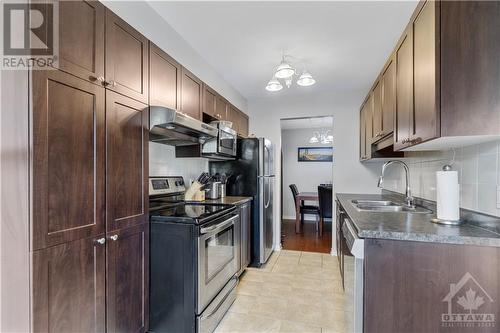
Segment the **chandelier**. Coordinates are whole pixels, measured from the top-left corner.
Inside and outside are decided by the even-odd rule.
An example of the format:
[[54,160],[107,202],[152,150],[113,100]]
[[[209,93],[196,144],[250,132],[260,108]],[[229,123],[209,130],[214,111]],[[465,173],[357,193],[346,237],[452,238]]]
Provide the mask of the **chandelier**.
[[313,136],[309,139],[309,143],[333,144],[333,135],[332,135],[330,130],[322,130],[313,132]]
[[271,79],[266,86],[266,90],[273,92],[279,91],[283,89],[283,83],[288,88],[290,88],[293,82],[294,77],[299,77],[296,81],[297,85],[302,86],[310,86],[315,84],[316,82],[310,73],[304,69],[300,75],[298,75],[296,69],[292,67],[287,59],[292,56],[283,55],[281,62],[276,69]]

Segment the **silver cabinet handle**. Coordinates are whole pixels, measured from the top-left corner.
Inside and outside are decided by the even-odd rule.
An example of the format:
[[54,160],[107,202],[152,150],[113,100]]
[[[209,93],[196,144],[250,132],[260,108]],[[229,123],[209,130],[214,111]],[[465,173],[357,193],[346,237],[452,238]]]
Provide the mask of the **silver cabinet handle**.
[[101,83],[102,85],[105,81],[105,78],[102,76],[97,76],[99,77],[93,76],[91,76],[88,78],[92,81],[97,81]]
[[100,238],[96,240],[97,243],[101,245],[105,244],[106,240],[104,237],[102,238]]
[[116,241],[118,239],[118,235],[113,235],[109,237],[111,238],[110,239],[114,241]]

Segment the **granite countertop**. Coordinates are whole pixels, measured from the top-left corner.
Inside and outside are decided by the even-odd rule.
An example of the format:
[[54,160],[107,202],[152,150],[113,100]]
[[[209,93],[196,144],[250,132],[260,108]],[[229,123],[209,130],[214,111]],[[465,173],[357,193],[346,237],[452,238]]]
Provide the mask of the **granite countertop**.
[[395,202],[402,202],[401,197],[389,194],[348,194],[338,193],[336,197],[353,223],[358,232],[358,237],[367,238],[416,241],[441,243],[475,245],[500,247],[500,233],[476,225],[468,221],[459,226],[450,226],[431,223],[430,219],[435,217],[435,213],[429,214],[424,214],[420,213],[414,214],[402,212],[373,212],[359,211],[351,204],[351,200],[359,199],[376,200],[391,200]]
[[240,205],[250,201],[254,199],[252,197],[238,196],[226,196],[226,197],[218,199],[208,199],[202,202],[208,203],[225,204],[229,204]]

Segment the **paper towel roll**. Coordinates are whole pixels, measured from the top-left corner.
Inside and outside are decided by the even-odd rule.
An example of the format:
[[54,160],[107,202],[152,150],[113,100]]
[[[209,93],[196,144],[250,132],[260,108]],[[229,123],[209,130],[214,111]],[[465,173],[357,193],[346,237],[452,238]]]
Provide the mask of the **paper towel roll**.
[[437,183],[437,218],[442,220],[455,221],[459,220],[460,216],[459,199],[458,171],[436,171]]

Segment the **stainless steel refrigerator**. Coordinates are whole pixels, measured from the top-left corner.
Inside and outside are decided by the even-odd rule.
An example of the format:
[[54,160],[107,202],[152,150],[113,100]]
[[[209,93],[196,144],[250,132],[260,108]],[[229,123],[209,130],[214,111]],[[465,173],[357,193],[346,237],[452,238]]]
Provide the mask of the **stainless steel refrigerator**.
[[246,139],[238,139],[237,159],[234,161],[213,161],[209,163],[210,174],[225,174],[229,176],[226,187],[226,194],[230,196],[249,196],[253,197],[252,206],[252,225],[251,229],[252,237],[252,260],[251,265],[258,267],[265,263],[273,252],[273,230],[274,226],[273,219],[273,195],[275,186],[274,161],[274,146],[271,141],[265,138],[250,138]]

